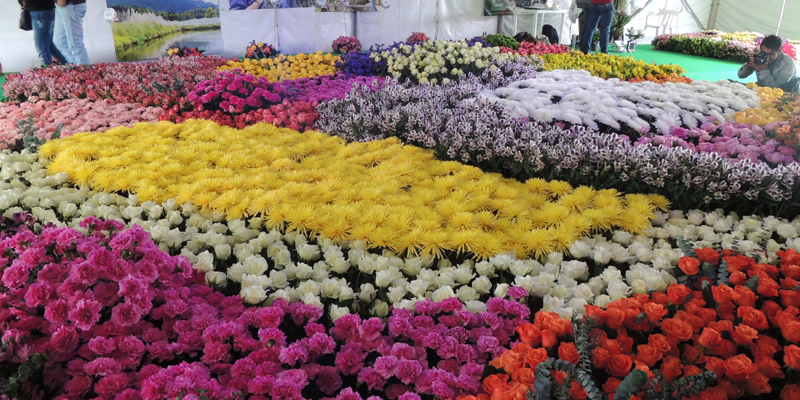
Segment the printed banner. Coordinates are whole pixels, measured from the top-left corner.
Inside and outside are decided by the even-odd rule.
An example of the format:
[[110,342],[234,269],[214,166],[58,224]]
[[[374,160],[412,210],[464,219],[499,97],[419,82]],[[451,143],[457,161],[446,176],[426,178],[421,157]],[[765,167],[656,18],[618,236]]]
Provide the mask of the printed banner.
[[511,15],[513,14],[513,7],[515,4],[515,0],[484,0],[484,16]]
[[389,7],[388,0],[316,0],[317,5],[315,9],[319,12],[366,12],[385,11],[385,9]]
[[114,9],[114,18],[106,17],[111,23],[115,49],[118,61],[127,61],[157,59],[166,55],[168,49],[174,47],[196,48],[208,55],[221,55],[223,51],[218,1],[226,2],[229,0],[107,0],[107,7]]

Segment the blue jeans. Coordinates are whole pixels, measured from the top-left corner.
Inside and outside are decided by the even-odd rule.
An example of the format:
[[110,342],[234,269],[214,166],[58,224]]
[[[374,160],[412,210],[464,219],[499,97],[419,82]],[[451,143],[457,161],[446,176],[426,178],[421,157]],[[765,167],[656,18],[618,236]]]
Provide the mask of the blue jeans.
[[50,10],[46,11],[30,11],[35,44],[39,57],[43,66],[47,66],[51,64],[54,56],[60,63],[66,64],[67,61],[60,51],[53,45],[53,33],[55,22],[55,10]]
[[56,15],[53,41],[56,46],[69,62],[76,64],[90,64],[89,56],[83,41],[83,19],[86,13],[86,3],[74,5],[70,3],[64,7],[60,7],[56,6]]
[[612,23],[615,12],[614,2],[603,4],[592,4],[590,10],[586,28],[584,33],[581,37],[581,51],[588,55],[593,37],[599,21],[600,27],[600,49],[602,53],[608,53],[608,45]]

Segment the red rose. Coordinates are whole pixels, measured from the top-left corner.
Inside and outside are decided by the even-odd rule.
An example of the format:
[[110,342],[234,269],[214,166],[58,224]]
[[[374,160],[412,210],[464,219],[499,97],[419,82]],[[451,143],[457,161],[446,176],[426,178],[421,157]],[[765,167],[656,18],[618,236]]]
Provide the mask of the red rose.
[[761,394],[768,393],[772,391],[772,389],[768,382],[769,378],[760,372],[756,371],[750,375],[745,384],[746,391],[750,394],[756,396]]
[[752,327],[759,330],[765,330],[769,328],[769,324],[767,320],[766,315],[761,311],[749,306],[741,306],[737,311],[737,316],[743,319],[743,323]]
[[606,384],[605,382],[602,387],[604,393],[615,393],[615,392],[617,388],[621,383],[622,382],[618,379],[613,377],[611,377],[606,380]]
[[800,371],[800,347],[793,345],[789,345],[784,348],[784,362],[787,367],[795,369]]
[[759,368],[755,365],[754,365],[748,356],[743,354],[740,354],[725,361],[726,375],[731,381],[742,383],[746,382],[750,375]]
[[800,308],[800,295],[797,291],[791,290],[782,290],[779,292],[781,299],[781,304],[785,307],[793,307]]
[[755,305],[757,298],[756,294],[751,291],[751,290],[744,286],[737,286],[734,290],[732,296],[732,300],[736,303],[741,306],[749,306],[751,307]]
[[661,328],[666,336],[680,342],[681,341],[685,341],[691,339],[693,332],[692,326],[685,322],[674,318],[662,320]]
[[661,292],[656,292],[652,294],[652,301],[659,304],[666,306],[669,302],[669,298],[668,297],[665,293]]
[[670,301],[674,304],[682,304],[687,296],[693,293],[691,291],[688,287],[680,284],[673,284],[668,287],[667,294]]
[[559,358],[575,365],[577,365],[579,361],[580,355],[574,343],[570,342],[562,342],[559,347],[558,352]]
[[645,344],[643,345],[637,345],[637,359],[649,367],[653,367],[662,357],[662,354],[654,347],[650,345]]
[[745,284],[747,281],[747,277],[743,272],[739,271],[733,271],[728,279],[730,283],[734,285],[738,285]]
[[780,400],[800,400],[800,385],[796,384],[787,384],[782,390],[780,394]]
[[682,373],[683,367],[683,363],[678,358],[670,356],[666,356],[661,366],[661,372],[664,376],[668,383],[672,383],[672,381]]
[[548,359],[547,350],[543,348],[536,348],[527,353],[525,360],[530,368],[535,370],[536,366],[540,363]]
[[700,335],[698,340],[700,344],[708,348],[712,348],[717,346],[721,344],[723,340],[719,332],[713,329],[706,327]]
[[700,261],[711,264],[714,266],[718,265],[719,263],[720,254],[716,251],[710,248],[702,248],[698,249],[695,249],[695,253],[696,253]]
[[752,345],[753,341],[758,335],[758,332],[759,331],[748,325],[738,325],[732,333],[732,338],[735,343],[739,345],[746,346]]
[[771,357],[763,355],[756,355],[756,363],[759,367],[759,371],[769,378],[772,379],[781,379],[785,376],[781,369],[781,366]]
[[679,268],[687,275],[695,275],[699,272],[699,268],[701,261],[696,258],[690,257],[681,257],[679,260]]
[[757,289],[757,293],[763,296],[768,297],[777,297],[780,286],[775,280],[769,277],[764,274],[759,274],[759,280]]
[[649,302],[644,304],[642,308],[647,315],[649,321],[655,323],[661,320],[668,312],[665,307],[661,304],[653,302]]
[[648,338],[648,344],[654,347],[659,352],[662,354],[666,354],[670,351],[671,347],[667,338],[667,337],[661,334],[651,334]]
[[745,271],[751,268],[755,263],[753,259],[749,257],[741,255],[735,256],[727,256],[723,258],[727,264],[728,271],[733,274],[734,272]]
[[617,308],[610,308],[605,311],[606,325],[607,326],[612,329],[616,329],[621,328],[623,324],[625,319],[625,312]]
[[609,374],[618,377],[623,378],[627,376],[631,369],[633,364],[632,359],[627,355],[621,354],[610,357],[607,363],[606,368]]
[[602,347],[595,347],[592,351],[593,355],[592,360],[592,365],[596,368],[605,368],[609,359],[611,355],[609,351]]
[[569,391],[570,396],[570,400],[584,400],[588,398],[588,394],[584,388],[577,381],[573,381],[571,387]]
[[706,357],[706,361],[705,368],[712,371],[716,374],[717,378],[720,379],[725,376],[725,370],[726,372],[724,360],[720,358],[716,357]]
[[540,328],[533,324],[527,323],[521,325],[516,328],[517,333],[519,333],[521,341],[526,344],[533,347],[538,346],[541,342],[541,338],[542,336]]

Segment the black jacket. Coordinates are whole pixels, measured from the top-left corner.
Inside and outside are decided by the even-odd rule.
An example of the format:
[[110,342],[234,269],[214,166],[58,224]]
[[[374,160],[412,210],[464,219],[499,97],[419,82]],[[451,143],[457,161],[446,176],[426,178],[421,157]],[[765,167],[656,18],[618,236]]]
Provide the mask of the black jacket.
[[18,0],[19,4],[21,5],[23,10],[28,11],[44,11],[51,10],[55,8],[55,0]]

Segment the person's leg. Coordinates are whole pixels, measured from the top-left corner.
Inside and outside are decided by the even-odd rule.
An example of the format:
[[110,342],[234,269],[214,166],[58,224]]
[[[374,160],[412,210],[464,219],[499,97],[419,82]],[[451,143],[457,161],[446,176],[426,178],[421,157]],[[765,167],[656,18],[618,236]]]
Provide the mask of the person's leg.
[[72,62],[83,65],[90,64],[89,56],[84,43],[83,26],[83,22],[86,12],[86,4],[68,5],[66,7],[68,18],[64,20],[66,36],[71,56]]
[[38,55],[43,67],[52,64],[52,56],[51,49],[54,24],[55,10],[49,10],[47,11],[31,11],[31,16],[35,45]]
[[67,38],[66,27],[65,27],[68,23],[67,7],[60,7],[56,6],[56,14],[53,37],[53,43],[58,50],[62,55],[66,59],[67,63],[76,63],[72,56]]
[[614,4],[613,2],[608,4],[600,13],[600,49],[603,54],[608,54],[608,46],[613,18],[615,13]]
[[592,38],[597,27],[598,23],[600,19],[600,11],[598,7],[593,5],[590,9],[589,16],[585,29],[581,37],[581,51],[586,54],[589,54]]

